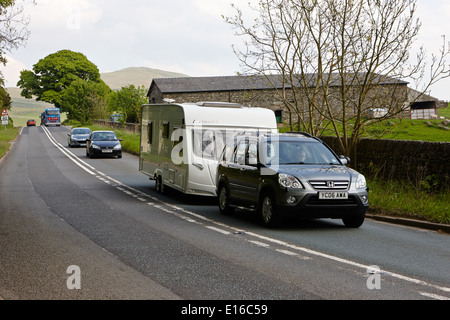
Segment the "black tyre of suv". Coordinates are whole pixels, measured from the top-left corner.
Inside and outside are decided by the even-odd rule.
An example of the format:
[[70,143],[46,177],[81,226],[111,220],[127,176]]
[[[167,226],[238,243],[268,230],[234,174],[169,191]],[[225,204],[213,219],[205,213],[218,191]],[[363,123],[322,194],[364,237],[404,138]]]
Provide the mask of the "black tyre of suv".
[[282,221],[279,215],[278,208],[275,201],[274,197],[270,192],[266,192],[262,194],[258,208],[258,212],[263,225],[270,228],[276,227],[280,225]]
[[342,220],[345,226],[349,228],[359,228],[363,223],[365,219],[365,214],[360,214],[362,215],[356,215],[343,218]]
[[218,203],[220,212],[227,215],[233,213],[234,209],[234,208],[230,206],[229,198],[229,194],[227,189],[225,185],[221,184],[219,187],[218,196]]

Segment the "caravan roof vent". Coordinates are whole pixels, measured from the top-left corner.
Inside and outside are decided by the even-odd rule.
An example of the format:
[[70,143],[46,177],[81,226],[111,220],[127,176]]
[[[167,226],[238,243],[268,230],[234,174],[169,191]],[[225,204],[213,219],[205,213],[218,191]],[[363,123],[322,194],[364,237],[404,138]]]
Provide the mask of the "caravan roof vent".
[[221,107],[236,108],[240,108],[245,107],[242,105],[237,103],[219,102],[199,102],[196,104],[200,106],[211,107]]

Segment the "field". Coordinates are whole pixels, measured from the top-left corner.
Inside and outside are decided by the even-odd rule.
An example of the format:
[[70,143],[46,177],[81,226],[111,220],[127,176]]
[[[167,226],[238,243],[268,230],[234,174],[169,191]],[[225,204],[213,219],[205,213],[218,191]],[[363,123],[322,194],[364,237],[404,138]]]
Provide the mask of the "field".
[[0,158],[2,158],[10,148],[11,144],[10,142],[15,139],[20,129],[16,127],[8,126],[5,130],[4,126],[0,126]]
[[[26,126],[27,120],[32,119],[36,120],[36,124],[39,125],[40,121],[40,115],[46,108],[53,107],[53,105],[45,102],[37,101],[33,99],[27,99],[21,96],[20,95],[20,89],[16,88],[6,88],[11,97],[12,101],[12,109],[8,112],[10,117],[13,121],[13,125],[16,127],[22,127]],[[62,116],[62,120],[64,120],[66,116]]]

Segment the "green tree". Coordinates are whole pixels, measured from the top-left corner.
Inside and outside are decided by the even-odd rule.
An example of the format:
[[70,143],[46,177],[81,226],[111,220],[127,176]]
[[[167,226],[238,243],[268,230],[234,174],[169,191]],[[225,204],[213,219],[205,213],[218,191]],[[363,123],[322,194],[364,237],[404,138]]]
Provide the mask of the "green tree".
[[140,112],[141,106],[147,102],[146,95],[146,91],[145,87],[135,87],[134,85],[130,85],[126,87],[122,87],[119,91],[114,92],[111,96],[109,104],[110,108],[110,111],[115,111],[123,115],[126,122],[133,123],[139,123],[141,119],[140,118]]
[[98,110],[106,105],[108,96],[111,91],[109,87],[101,80],[97,82],[90,80],[86,81],[79,78],[72,82],[70,86],[64,90],[60,96],[61,105],[68,113],[68,119],[80,121],[82,123],[87,123],[92,121],[94,116],[99,114]]
[[74,81],[79,80],[89,81],[99,83],[101,82],[100,75],[98,68],[81,53],[75,52],[68,50],[61,50],[46,57],[33,66],[33,71],[27,70],[22,71],[18,85],[22,90],[21,95],[29,99],[35,96],[37,101],[43,101],[51,103],[60,108],[62,112],[73,112],[73,110],[66,109],[66,107],[62,102],[62,97],[66,89],[69,88]]
[[7,110],[11,110],[11,98],[8,92],[2,87],[0,87],[0,110],[4,109],[3,108]]

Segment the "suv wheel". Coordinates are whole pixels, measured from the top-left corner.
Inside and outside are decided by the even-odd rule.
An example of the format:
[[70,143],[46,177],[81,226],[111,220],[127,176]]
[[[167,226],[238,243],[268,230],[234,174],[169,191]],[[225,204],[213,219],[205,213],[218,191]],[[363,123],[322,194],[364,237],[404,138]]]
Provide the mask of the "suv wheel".
[[343,222],[346,227],[351,228],[359,228],[363,223],[365,219],[365,215],[363,213],[362,215],[358,215],[346,217],[342,219]]
[[230,206],[229,199],[228,191],[225,185],[221,184],[219,188],[218,197],[218,201],[219,209],[222,214],[229,214],[233,213],[234,209]]
[[273,196],[269,193],[265,193],[261,198],[260,203],[258,208],[260,217],[262,222],[264,226],[269,227],[274,227],[278,226],[281,222],[281,220],[278,213],[278,209]]

